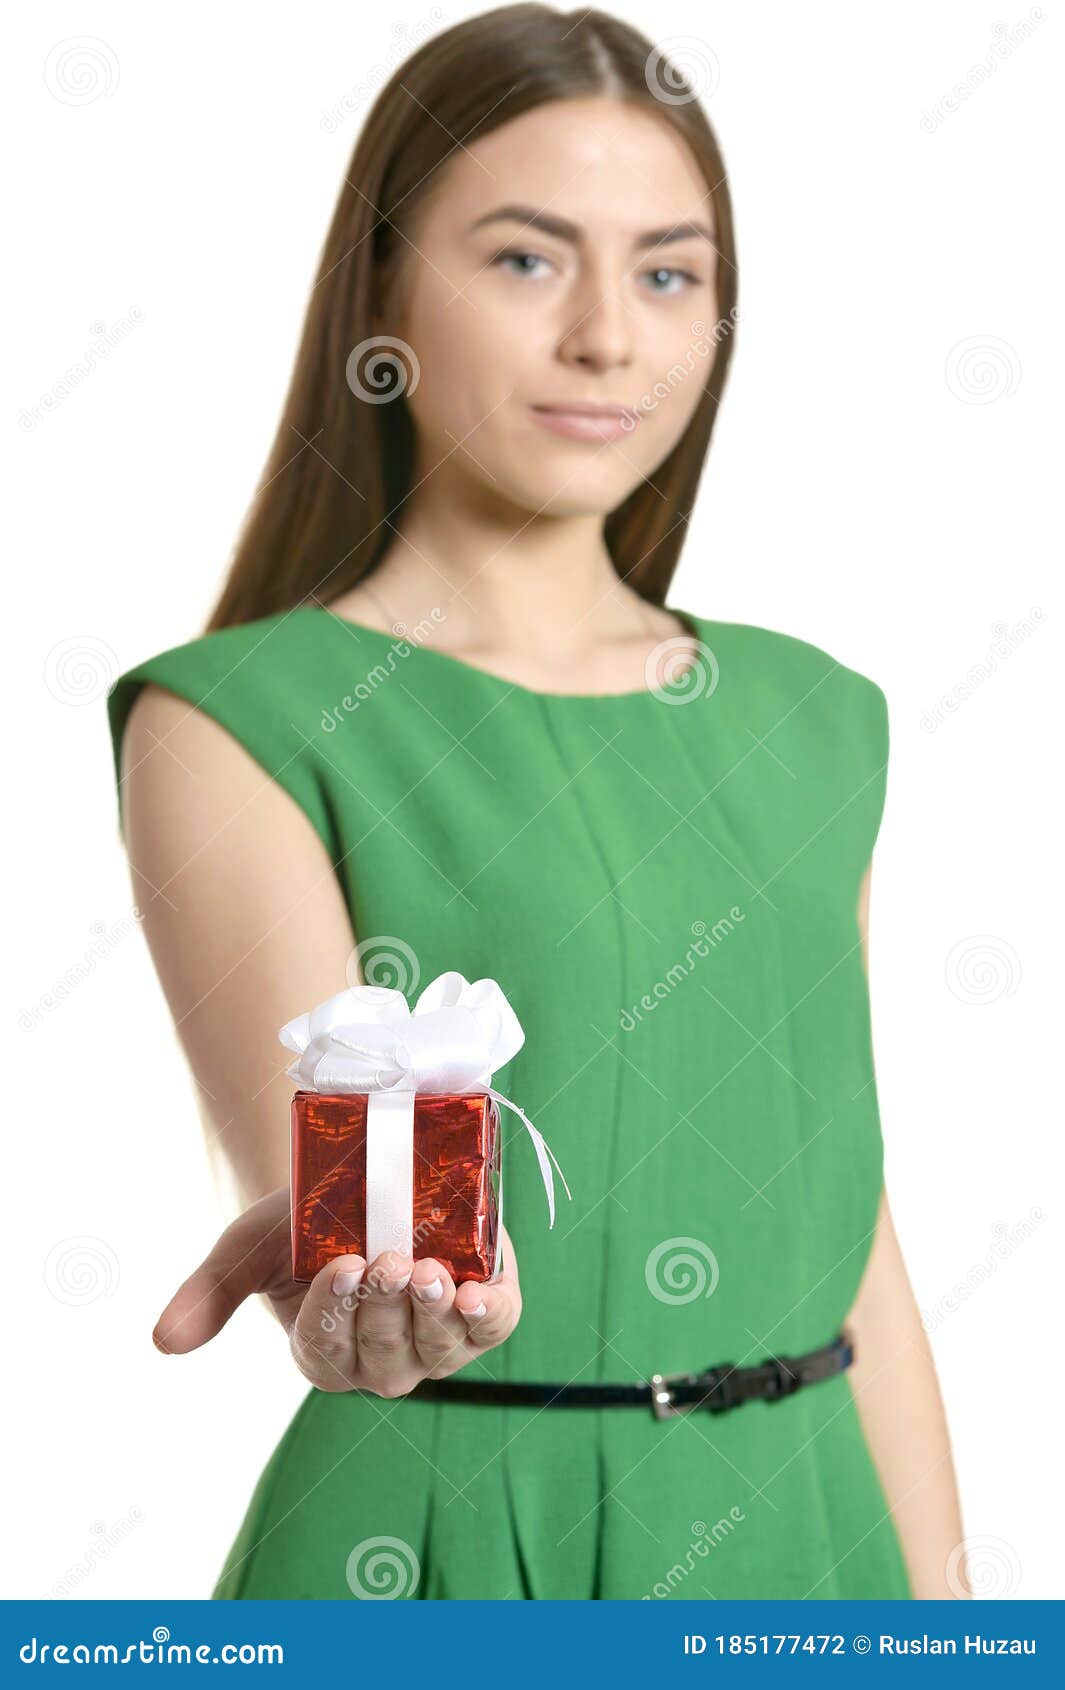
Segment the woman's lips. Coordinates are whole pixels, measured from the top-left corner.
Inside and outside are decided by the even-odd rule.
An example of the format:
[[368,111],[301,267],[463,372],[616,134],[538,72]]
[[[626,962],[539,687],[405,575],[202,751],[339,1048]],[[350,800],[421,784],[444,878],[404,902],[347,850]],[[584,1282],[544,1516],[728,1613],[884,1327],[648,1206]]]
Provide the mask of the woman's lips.
[[599,442],[617,439],[631,432],[639,419],[635,412],[606,409],[601,411],[588,409],[533,405],[529,408],[535,421],[552,432],[574,439]]

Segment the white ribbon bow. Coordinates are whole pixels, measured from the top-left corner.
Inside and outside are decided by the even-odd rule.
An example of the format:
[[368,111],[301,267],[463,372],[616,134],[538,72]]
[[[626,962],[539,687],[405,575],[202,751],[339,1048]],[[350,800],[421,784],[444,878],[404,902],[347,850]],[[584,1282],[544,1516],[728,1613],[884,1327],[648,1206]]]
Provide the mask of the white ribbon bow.
[[[525,1033],[497,981],[485,977],[471,984],[460,972],[447,971],[423,988],[412,1012],[402,991],[374,986],[356,986],[343,991],[280,1028],[278,1038],[299,1057],[286,1071],[302,1090],[328,1094],[367,1094],[367,1260],[372,1260],[385,1248],[413,1255],[413,1114],[415,1093],[453,1094],[482,1090],[519,1116],[532,1138],[547,1197],[551,1228],[555,1218],[553,1163],[570,1198],[565,1176],[542,1136],[520,1108],[491,1086],[492,1074],[522,1048]],[[502,1229],[502,1181],[499,1196],[499,1235]],[[499,1270],[499,1242],[492,1278]]]

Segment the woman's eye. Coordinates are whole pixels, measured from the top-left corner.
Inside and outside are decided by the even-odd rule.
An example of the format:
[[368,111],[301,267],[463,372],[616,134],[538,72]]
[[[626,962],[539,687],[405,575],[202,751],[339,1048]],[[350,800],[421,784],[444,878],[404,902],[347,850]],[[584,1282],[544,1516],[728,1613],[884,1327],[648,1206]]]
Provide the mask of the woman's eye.
[[[548,261],[538,254],[522,250],[509,250],[497,254],[490,262],[504,268],[511,263],[523,265],[526,260],[531,260],[533,264],[542,263],[547,265]],[[535,274],[530,267],[516,269],[513,273],[525,276],[529,276]]]
[[[551,269],[551,262],[538,253],[522,249],[509,249],[495,255],[490,261],[491,265],[511,269],[511,273],[534,278],[545,273],[534,266],[543,265]],[[659,266],[645,273],[655,283],[661,283],[665,285],[652,285],[651,292],[661,295],[671,295],[700,284],[700,277],[682,268]]]
[[[699,278],[692,273],[683,269],[660,266],[646,273],[653,278],[678,278],[684,283],[691,285],[698,285]],[[682,290],[678,288],[655,287],[650,291],[658,293],[672,293]]]

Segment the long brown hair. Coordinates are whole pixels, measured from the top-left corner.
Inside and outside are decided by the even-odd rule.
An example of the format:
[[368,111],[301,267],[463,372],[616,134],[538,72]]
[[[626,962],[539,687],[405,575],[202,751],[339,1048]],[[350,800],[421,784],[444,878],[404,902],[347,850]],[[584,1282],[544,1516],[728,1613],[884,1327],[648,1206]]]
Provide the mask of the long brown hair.
[[654,113],[672,125],[690,148],[706,182],[716,233],[718,325],[706,325],[716,348],[698,405],[684,435],[654,476],[654,489],[642,483],[605,519],[604,538],[619,576],[650,602],[662,606],[678,559],[730,362],[738,296],[731,204],[719,147],[691,82],[637,30],[599,10],[560,12],[541,4],[516,4],[478,15],[428,41],[403,63],[377,97],[358,138],[324,246],[280,426],[254,499],[239,536],[229,573],[206,632],[282,612],[311,598],[331,600],[370,574],[388,546],[410,484],[414,459],[413,421],[401,391],[388,403],[354,403],[347,367],[354,348],[381,344],[372,327],[382,299],[396,298],[420,205],[452,151],[546,101],[591,95],[608,95]]

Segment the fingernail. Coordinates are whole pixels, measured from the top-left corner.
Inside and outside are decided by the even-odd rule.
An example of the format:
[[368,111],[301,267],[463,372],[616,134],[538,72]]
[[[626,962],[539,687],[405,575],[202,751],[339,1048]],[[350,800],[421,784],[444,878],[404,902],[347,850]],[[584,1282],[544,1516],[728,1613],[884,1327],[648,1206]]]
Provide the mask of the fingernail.
[[443,1294],[443,1285],[441,1279],[438,1277],[426,1284],[415,1283],[411,1284],[411,1292],[421,1300],[431,1302],[439,1299]]
[[412,1269],[409,1269],[399,1277],[381,1277],[381,1289],[387,1293],[397,1292],[405,1288],[411,1279]]
[[462,1311],[467,1319],[474,1319],[482,1317],[486,1312],[486,1306],[482,1300],[478,1305],[471,1309]]
[[364,1269],[356,1270],[339,1270],[334,1273],[331,1283],[332,1290],[335,1295],[344,1296],[351,1294],[358,1286],[363,1276]]

